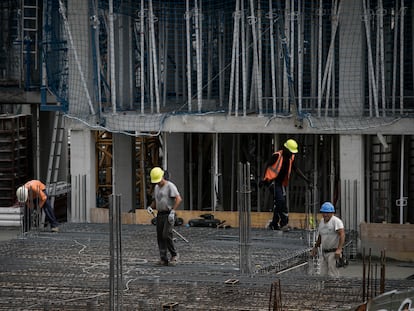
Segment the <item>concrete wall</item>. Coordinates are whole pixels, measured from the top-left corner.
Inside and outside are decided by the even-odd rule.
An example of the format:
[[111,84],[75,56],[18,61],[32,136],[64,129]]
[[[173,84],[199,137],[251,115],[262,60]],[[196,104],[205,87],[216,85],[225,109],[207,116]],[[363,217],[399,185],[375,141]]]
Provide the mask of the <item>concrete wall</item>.
[[134,137],[122,134],[112,133],[113,143],[113,154],[112,159],[113,175],[113,193],[121,196],[121,208],[122,212],[127,212],[135,209],[135,173],[133,169],[133,158],[135,155],[135,142]]
[[358,224],[365,220],[365,185],[364,146],[364,140],[362,135],[340,135],[340,148],[339,152],[341,188],[340,205],[340,215],[347,229],[358,230]]
[[89,221],[90,217],[90,208],[96,206],[96,192],[95,153],[95,140],[94,133],[88,129],[72,129],[70,138],[71,146],[71,207],[68,212],[68,220],[72,222],[82,222]]

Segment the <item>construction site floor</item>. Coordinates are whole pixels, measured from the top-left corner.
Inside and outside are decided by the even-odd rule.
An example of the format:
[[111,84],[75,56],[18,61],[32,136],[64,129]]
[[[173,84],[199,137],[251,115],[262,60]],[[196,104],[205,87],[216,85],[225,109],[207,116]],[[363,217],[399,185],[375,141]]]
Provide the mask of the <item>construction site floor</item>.
[[[363,302],[363,297],[380,295],[380,281],[376,276],[380,269],[379,262],[373,259],[370,263],[373,273],[368,282],[363,276],[363,265],[360,258],[352,259],[346,268],[341,268],[341,279],[328,279],[315,274],[313,263],[307,256],[309,233],[303,230],[294,230],[284,233],[261,229],[251,229],[250,234],[250,243],[247,248],[250,260],[250,271],[241,271],[239,228],[220,229],[214,228],[176,227],[177,231],[187,239],[188,243],[176,235],[176,246],[181,258],[176,266],[157,266],[158,250],[154,225],[122,225],[120,232],[119,255],[117,259],[119,273],[114,273],[110,239],[110,228],[108,224],[81,224],[65,223],[60,228],[60,233],[52,233],[45,230],[34,230],[23,235],[19,228],[0,228],[0,310],[113,310],[113,301],[116,300],[116,310],[342,310],[351,309]],[[393,290],[404,290],[414,287],[414,264],[387,260],[385,266],[385,292]],[[122,282],[110,282],[116,279]]]

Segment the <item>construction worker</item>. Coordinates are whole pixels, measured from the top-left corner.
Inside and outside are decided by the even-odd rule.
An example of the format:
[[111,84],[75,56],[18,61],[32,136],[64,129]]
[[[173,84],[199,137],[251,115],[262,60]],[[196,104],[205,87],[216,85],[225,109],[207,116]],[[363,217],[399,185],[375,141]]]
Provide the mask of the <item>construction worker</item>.
[[[150,172],[151,183],[156,184],[154,189],[153,200],[150,207],[157,210],[157,223],[156,221],[157,239],[160,256],[159,265],[176,265],[178,260],[179,256],[174,244],[173,237],[173,230],[175,219],[175,211],[179,206],[182,201],[181,196],[175,184],[164,178],[164,171],[159,167],[154,167]],[[171,258],[168,258],[168,252],[170,252]]]
[[321,256],[319,257],[320,273],[323,276],[328,275],[329,277],[338,278],[339,276],[339,271],[337,266],[337,262],[342,256],[343,247],[345,242],[345,232],[344,225],[341,219],[335,216],[334,217],[335,209],[331,202],[326,202],[321,205],[320,212],[322,214],[322,218],[319,224],[317,241],[311,251],[311,256],[316,256],[320,247],[321,249]]
[[44,211],[46,220],[48,221],[51,227],[52,232],[59,232],[58,223],[52,208],[46,191],[46,187],[41,181],[37,180],[32,180],[27,182],[23,185],[18,188],[16,192],[17,200],[21,203],[25,203],[25,208],[32,209],[36,206],[38,206]]
[[290,230],[288,223],[289,222],[288,211],[286,200],[286,193],[285,189],[288,185],[291,172],[293,170],[310,185],[311,185],[310,181],[295,164],[295,154],[298,153],[298,145],[296,141],[292,139],[288,139],[284,144],[282,150],[277,151],[272,154],[271,158],[267,161],[263,178],[259,183],[259,186],[266,185],[268,186],[273,185],[273,218],[269,225],[269,229],[286,231]]

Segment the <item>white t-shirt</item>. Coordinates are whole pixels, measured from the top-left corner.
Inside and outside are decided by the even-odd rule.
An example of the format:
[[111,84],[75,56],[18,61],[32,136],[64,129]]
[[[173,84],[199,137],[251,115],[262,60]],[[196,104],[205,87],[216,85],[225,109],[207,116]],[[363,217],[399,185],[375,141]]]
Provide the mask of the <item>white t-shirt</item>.
[[339,240],[339,236],[337,230],[345,228],[341,219],[335,216],[332,216],[329,221],[325,224],[323,217],[319,224],[318,231],[318,233],[321,237],[321,243],[322,249],[330,249],[337,248],[338,246]]
[[156,209],[159,211],[167,211],[171,210],[175,202],[175,198],[180,195],[176,186],[172,182],[168,181],[161,187],[159,187],[158,183],[155,187],[154,192],[154,196],[156,204]]

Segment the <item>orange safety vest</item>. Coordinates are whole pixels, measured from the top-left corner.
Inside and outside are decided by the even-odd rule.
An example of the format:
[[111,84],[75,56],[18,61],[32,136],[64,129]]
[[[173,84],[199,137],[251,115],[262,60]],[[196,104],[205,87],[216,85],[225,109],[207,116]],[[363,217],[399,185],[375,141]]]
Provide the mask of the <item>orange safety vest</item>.
[[[276,152],[273,154],[278,154],[278,159],[271,165],[266,168],[264,176],[264,181],[272,181],[277,178],[280,172],[282,166],[283,160],[283,151],[281,150]],[[288,171],[282,183],[283,186],[287,186],[291,171],[291,170],[295,155],[293,154],[292,154],[289,160],[289,166]]]

